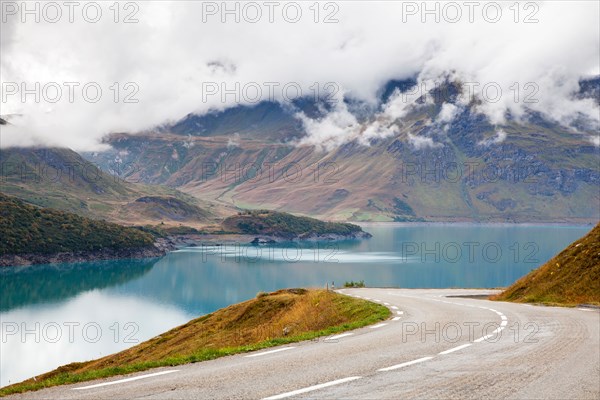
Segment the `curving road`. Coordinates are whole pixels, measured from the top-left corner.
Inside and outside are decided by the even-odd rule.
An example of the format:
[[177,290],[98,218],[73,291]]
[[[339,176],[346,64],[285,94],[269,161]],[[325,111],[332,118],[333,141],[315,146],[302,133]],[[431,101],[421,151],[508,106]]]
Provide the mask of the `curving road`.
[[387,305],[395,316],[383,323],[317,341],[311,341],[189,365],[157,369],[127,376],[58,387],[11,397],[54,399],[110,399],[133,398],[156,399],[277,399],[289,398],[344,399],[573,399],[600,399],[600,313],[597,309],[541,307],[452,296],[489,294],[490,290],[441,289],[437,290],[381,289],[366,288],[339,290],[344,294],[366,298]]

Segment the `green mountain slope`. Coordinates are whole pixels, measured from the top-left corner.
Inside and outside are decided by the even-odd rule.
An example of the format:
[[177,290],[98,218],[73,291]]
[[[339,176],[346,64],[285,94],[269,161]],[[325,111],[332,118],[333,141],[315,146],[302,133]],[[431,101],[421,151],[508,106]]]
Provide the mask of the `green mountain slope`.
[[62,252],[95,251],[107,249],[114,250],[121,250],[148,247],[152,246],[154,242],[153,236],[138,229],[125,227],[115,224],[81,217],[77,215],[56,210],[39,208],[0,193],[0,255],[39,254],[52,254]]
[[20,198],[30,203],[43,207],[48,207],[78,214],[87,217],[127,224],[155,224],[163,222],[167,224],[178,225],[184,215],[190,224],[203,225],[212,221],[216,209],[210,204],[204,203],[193,197],[167,187],[128,182],[115,174],[104,172],[93,163],[84,159],[74,151],[64,148],[8,148],[0,150],[1,167],[0,192]]

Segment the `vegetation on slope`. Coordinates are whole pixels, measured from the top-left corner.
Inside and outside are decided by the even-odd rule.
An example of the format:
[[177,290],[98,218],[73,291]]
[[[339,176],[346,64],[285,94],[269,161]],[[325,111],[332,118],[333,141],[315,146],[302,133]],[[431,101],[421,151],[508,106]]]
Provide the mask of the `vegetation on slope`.
[[17,254],[52,254],[61,252],[94,251],[105,249],[119,250],[139,248],[153,245],[154,239],[152,235],[138,229],[125,227],[116,224],[85,218],[77,215],[56,210],[39,208],[27,204],[20,200],[0,193],[0,255]]
[[212,205],[168,187],[128,182],[119,175],[120,169],[129,169],[115,164],[107,166],[106,171],[101,170],[93,163],[82,158],[78,153],[66,148],[12,148],[0,149],[1,189],[3,193],[14,196],[34,205],[56,209],[95,219],[105,219],[116,223],[128,225],[140,225],[157,223],[178,224],[183,218],[200,227],[213,217],[213,212],[223,212],[214,209]]
[[254,234],[269,235],[288,238],[307,237],[314,235],[326,235],[330,234],[334,235],[353,236],[363,233],[362,228],[356,224],[345,223],[327,222],[308,217],[296,216],[286,213],[263,210],[258,210],[254,211],[248,211],[226,218],[223,224],[224,227],[243,234]]
[[555,304],[566,305],[575,305],[584,303],[600,305],[600,222],[585,236],[573,243],[545,264],[519,280],[494,299],[518,302]]
[[185,221],[187,224],[191,221],[200,222],[205,222],[210,220],[211,214],[205,210],[193,204],[172,196],[143,196],[124,206],[123,211],[129,213],[137,213],[155,221],[169,220],[178,221]]
[[134,372],[156,367],[203,361],[225,356],[303,340],[307,340],[365,326],[389,318],[390,311],[381,305],[324,290],[288,289],[270,293],[259,293],[256,298],[239,304],[233,305],[196,319],[127,350],[96,360],[80,363],[72,363],[30,380],[0,389],[0,396],[57,385],[77,382]]

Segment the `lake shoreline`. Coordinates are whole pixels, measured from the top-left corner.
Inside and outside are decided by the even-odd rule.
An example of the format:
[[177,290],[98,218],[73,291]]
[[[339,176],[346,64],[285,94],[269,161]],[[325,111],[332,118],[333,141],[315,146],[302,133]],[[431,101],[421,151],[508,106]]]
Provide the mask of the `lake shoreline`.
[[159,239],[151,246],[136,248],[115,250],[110,248],[94,251],[63,252],[48,254],[38,254],[34,253],[24,254],[9,254],[0,256],[0,268],[6,268],[46,264],[88,262],[95,261],[125,259],[133,259],[154,258],[163,257],[169,252],[177,248],[171,240]]
[[46,264],[67,263],[74,263],[106,260],[127,259],[137,259],[162,257],[168,253],[155,248],[147,247],[149,248],[117,250],[107,249],[98,251],[88,252],[65,252],[50,254],[34,254],[6,255],[0,256],[0,268],[5,268],[27,266]]
[[14,254],[0,255],[0,268],[5,268],[47,264],[66,263],[75,263],[108,260],[154,258],[163,257],[172,251],[185,247],[195,247],[205,245],[215,246],[235,244],[270,244],[294,241],[325,241],[358,240],[367,239],[372,236],[365,231],[358,235],[336,235],[332,234],[320,235],[314,235],[306,237],[287,237],[272,235],[226,234],[195,234],[175,235],[157,239],[153,246],[138,248],[116,250],[112,249],[105,249],[94,251],[63,252],[48,254],[38,254],[34,253],[24,254]]

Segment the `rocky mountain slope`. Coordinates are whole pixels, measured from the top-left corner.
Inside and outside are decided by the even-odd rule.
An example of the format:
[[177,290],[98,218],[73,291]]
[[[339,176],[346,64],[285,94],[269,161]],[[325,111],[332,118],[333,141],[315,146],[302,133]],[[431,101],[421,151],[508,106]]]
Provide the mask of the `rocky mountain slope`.
[[[595,222],[599,219],[600,147],[591,140],[598,133],[584,124],[578,129],[568,128],[532,112],[528,117],[520,120],[509,117],[503,125],[493,125],[471,105],[455,108],[456,114],[450,123],[439,123],[448,105],[458,104],[459,84],[447,83],[443,96],[431,96],[435,100],[418,99],[409,113],[391,122],[396,132],[384,137],[374,137],[366,143],[352,140],[333,148],[320,148],[298,142],[305,134],[298,112],[321,121],[327,113],[327,107],[308,101],[288,107],[266,102],[250,107],[241,106],[202,116],[189,115],[177,124],[160,127],[156,131],[137,134],[115,134],[106,139],[113,149],[109,152],[84,154],[87,159],[110,171],[123,164],[135,167],[119,175],[128,180],[167,185],[204,200],[241,208],[272,209],[336,220],[365,221],[408,221]],[[346,105],[364,130],[377,116],[372,109],[348,101]],[[389,82],[381,91],[382,104],[391,96],[410,87],[411,81]],[[582,82],[579,96],[597,99],[600,79]]]

